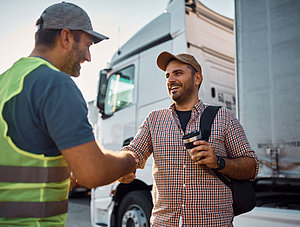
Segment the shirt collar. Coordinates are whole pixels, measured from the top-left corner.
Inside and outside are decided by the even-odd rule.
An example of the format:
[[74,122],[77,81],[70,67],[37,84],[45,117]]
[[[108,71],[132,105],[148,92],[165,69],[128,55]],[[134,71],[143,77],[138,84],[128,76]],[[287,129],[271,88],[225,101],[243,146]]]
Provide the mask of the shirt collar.
[[[194,111],[194,110],[199,114],[201,115],[203,112],[205,108],[205,106],[201,100],[199,98],[199,100],[194,106],[192,109],[192,114]],[[173,113],[177,114],[176,113],[175,104],[176,103],[171,104],[169,108],[172,112]]]

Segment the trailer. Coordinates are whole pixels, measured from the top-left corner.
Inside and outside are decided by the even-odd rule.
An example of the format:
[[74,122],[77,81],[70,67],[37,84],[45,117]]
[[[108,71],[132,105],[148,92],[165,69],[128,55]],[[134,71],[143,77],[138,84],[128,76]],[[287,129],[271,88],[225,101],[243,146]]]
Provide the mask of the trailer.
[[251,1],[235,0],[235,28],[236,50],[236,65],[237,115],[246,132],[247,137],[260,162],[260,168],[255,187],[257,198],[257,206],[253,211],[235,218],[236,226],[300,226],[300,98],[300,13],[300,1],[290,0],[255,0]]

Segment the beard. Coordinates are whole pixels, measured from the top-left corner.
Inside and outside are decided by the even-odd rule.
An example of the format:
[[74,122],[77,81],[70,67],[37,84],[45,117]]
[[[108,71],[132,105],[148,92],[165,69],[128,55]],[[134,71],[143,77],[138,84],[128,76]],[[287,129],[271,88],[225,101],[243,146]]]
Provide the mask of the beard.
[[195,89],[196,89],[193,84],[193,80],[189,81],[187,81],[187,83],[183,85],[183,84],[176,83],[176,85],[180,86],[178,91],[177,91],[174,93],[173,94],[171,90],[169,90],[169,94],[171,98],[175,103],[180,104],[184,104],[190,100],[193,95]]
[[65,59],[65,61],[61,70],[62,71],[74,77],[79,77],[80,73],[81,66],[80,65],[83,59],[82,54],[78,49],[76,43],[75,43],[70,51],[67,55]]

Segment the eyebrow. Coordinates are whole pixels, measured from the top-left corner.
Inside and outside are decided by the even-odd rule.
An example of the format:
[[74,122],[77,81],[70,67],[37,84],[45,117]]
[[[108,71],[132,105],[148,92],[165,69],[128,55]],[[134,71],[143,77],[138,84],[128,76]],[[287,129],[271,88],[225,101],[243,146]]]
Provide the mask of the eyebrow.
[[[176,69],[171,72],[173,73],[184,72],[184,70],[180,69]],[[166,73],[165,76],[165,77],[169,75],[170,75],[170,73]]]
[[[172,73],[183,72],[185,71],[181,69],[176,69],[171,72]],[[171,73],[165,73],[167,74],[165,75],[169,74]]]
[[185,71],[181,69],[175,69],[177,70],[173,70],[172,73],[183,72]]

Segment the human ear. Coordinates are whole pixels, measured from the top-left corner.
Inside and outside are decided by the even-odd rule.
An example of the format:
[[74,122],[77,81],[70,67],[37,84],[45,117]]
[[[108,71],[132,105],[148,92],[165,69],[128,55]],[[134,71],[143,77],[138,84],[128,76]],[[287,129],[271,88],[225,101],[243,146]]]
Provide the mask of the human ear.
[[194,82],[196,86],[197,86],[201,85],[203,78],[201,73],[200,72],[196,72],[194,75]]
[[72,48],[73,44],[73,35],[72,37],[71,33],[69,29],[63,29],[60,34],[60,40],[62,44],[63,47],[67,49],[68,49]]

